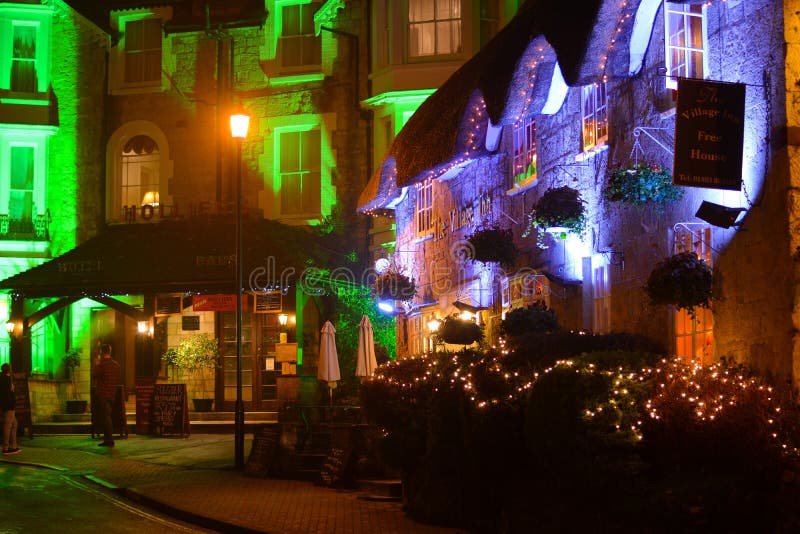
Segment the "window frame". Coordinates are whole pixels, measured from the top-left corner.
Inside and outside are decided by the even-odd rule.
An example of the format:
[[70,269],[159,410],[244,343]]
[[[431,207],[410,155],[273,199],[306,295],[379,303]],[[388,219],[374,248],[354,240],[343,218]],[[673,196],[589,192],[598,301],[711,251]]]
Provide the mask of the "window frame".
[[[25,104],[28,100],[34,105],[39,105],[39,100],[43,100],[49,92],[50,81],[51,33],[51,23],[53,7],[44,5],[38,5],[4,4],[0,3],[0,92],[7,92],[16,104]],[[13,38],[15,26],[29,26],[35,28],[35,45],[34,66],[35,80],[33,92],[11,90],[12,66],[14,62]]]
[[[683,309],[673,311],[673,340],[676,357],[687,363],[697,362],[706,365],[712,363],[713,359],[714,346],[713,303],[709,308],[701,307],[696,307],[694,315]],[[674,226],[672,235],[673,253],[692,251],[713,269],[712,227],[705,223],[679,223]]]
[[[323,180],[322,141],[322,130],[319,125],[276,128],[275,132],[276,140],[276,173],[278,192],[278,211],[282,219],[316,219],[322,217],[322,185]],[[302,178],[316,173],[313,169],[290,172],[282,172],[281,167],[281,156],[282,136],[288,134],[295,134],[305,132],[316,132],[319,136],[319,151],[315,155],[318,168],[316,172],[317,178],[316,191],[316,209],[311,211],[303,210],[296,212],[286,212],[283,199],[284,189],[284,175],[297,174],[301,175],[301,192],[302,190]],[[298,159],[302,161],[302,143],[299,148],[301,155]]]
[[[173,10],[169,7],[164,8],[142,9],[121,12],[117,11],[111,13],[111,25],[121,36],[119,42],[111,48],[109,55],[109,93],[114,94],[130,94],[159,92],[164,89],[165,75],[165,60],[169,55],[169,41],[163,30],[164,25],[170,20]],[[127,82],[125,78],[126,74],[127,47],[126,38],[126,27],[129,23],[152,19],[159,19],[161,28],[161,45],[160,74],[157,79],[134,82]]]
[[[455,57],[463,53],[464,47],[464,7],[461,0],[451,0],[451,6],[458,6],[458,18],[438,18],[438,2],[432,2],[432,0],[407,0],[406,4],[405,14],[406,18],[405,23],[406,55],[409,62]],[[412,25],[434,24],[434,34],[433,53],[427,54],[412,54],[412,45],[415,41],[412,37]],[[446,22],[450,23],[452,30],[452,24],[457,21],[458,31],[458,41],[455,47],[451,51],[443,53],[438,53],[440,38],[438,26]],[[411,21],[412,14],[411,11],[413,2],[417,1],[424,3],[433,3],[433,19],[419,20]],[[451,46],[453,45],[451,31]]]
[[[275,56],[280,74],[296,74],[314,72],[321,72],[322,68],[322,40],[321,35],[309,34],[299,34],[288,37],[283,37],[284,8],[299,7],[301,10],[300,20],[302,21],[302,11],[308,7],[316,6],[315,12],[322,6],[323,2],[311,0],[276,0],[274,7],[276,12],[275,23]],[[284,64],[283,48],[282,42],[286,39],[299,39],[303,42],[310,37],[316,41],[319,53],[319,63],[311,64],[303,64],[292,66],[288,66]]]
[[434,185],[435,180],[432,178],[428,178],[416,185],[415,197],[414,218],[417,238],[426,237],[433,234],[434,228],[433,219]]
[[511,134],[511,148],[510,161],[511,187],[516,189],[525,188],[538,182],[538,149],[536,116],[527,116],[514,124]]
[[[678,77],[705,79],[708,75],[707,9],[705,5],[695,4],[678,4],[664,0],[663,4],[664,14],[664,23],[666,82],[666,87],[670,89],[677,89],[677,83]],[[674,20],[673,16],[682,18],[684,33],[692,31],[692,35],[685,35],[681,44],[675,45],[671,44],[672,37],[676,36],[679,32],[673,30],[670,22]],[[697,48],[688,44],[694,41],[692,25],[687,23],[693,18],[700,18],[701,48]],[[672,63],[673,51],[682,51],[686,56],[683,63],[675,68]],[[694,72],[694,62],[688,61],[688,57],[693,54],[700,54],[700,68],[702,72],[698,73]],[[699,13],[691,11],[697,8],[701,9]]]
[[594,333],[607,333],[611,331],[611,300],[612,296],[609,263],[592,264],[592,329]]
[[[596,150],[606,145],[609,131],[608,108],[608,93],[606,81],[582,86],[580,103],[581,107],[581,132],[582,152],[586,152]],[[587,139],[587,132],[591,133],[593,139]],[[602,117],[601,121],[597,117]]]

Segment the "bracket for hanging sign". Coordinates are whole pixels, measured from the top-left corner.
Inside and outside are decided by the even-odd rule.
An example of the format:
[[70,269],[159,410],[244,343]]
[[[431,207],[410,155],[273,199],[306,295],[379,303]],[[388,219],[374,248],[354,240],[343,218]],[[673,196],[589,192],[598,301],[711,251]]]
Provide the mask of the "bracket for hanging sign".
[[640,153],[644,156],[644,151],[641,145],[640,136],[643,133],[658,146],[671,156],[674,156],[674,151],[656,138],[650,131],[671,131],[667,128],[635,126],[633,130],[634,142],[629,159],[633,160],[634,164],[638,165],[638,157]]

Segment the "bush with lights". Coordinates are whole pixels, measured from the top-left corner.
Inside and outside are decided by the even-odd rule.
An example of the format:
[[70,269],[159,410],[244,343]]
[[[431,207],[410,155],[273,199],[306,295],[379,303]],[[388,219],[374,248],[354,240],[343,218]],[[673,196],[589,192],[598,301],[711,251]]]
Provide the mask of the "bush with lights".
[[444,317],[437,332],[437,336],[446,343],[465,346],[482,340],[484,336],[483,329],[472,320],[462,319],[456,315]]

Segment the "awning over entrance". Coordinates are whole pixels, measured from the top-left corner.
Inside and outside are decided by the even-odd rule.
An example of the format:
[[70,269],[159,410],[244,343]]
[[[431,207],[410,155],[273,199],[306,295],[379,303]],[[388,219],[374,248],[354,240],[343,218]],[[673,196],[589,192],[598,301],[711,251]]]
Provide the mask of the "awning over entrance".
[[[232,218],[198,218],[149,224],[124,224],[109,226],[98,235],[59,257],[27,271],[0,281],[0,289],[11,290],[16,297],[28,298],[47,297],[63,297],[180,292],[207,293],[235,293],[235,224]],[[288,226],[275,221],[260,219],[249,219],[243,222],[243,272],[245,288],[250,288],[249,280],[252,276],[258,287],[281,284],[296,283],[304,267],[318,263],[323,256],[317,235],[304,228]]]

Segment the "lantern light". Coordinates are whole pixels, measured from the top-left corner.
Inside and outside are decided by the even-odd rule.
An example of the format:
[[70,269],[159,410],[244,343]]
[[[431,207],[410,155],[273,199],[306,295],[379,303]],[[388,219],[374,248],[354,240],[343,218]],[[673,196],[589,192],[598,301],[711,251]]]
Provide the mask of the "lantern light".
[[242,110],[238,110],[231,114],[230,119],[231,136],[234,138],[242,139],[246,138],[248,130],[250,116]]

